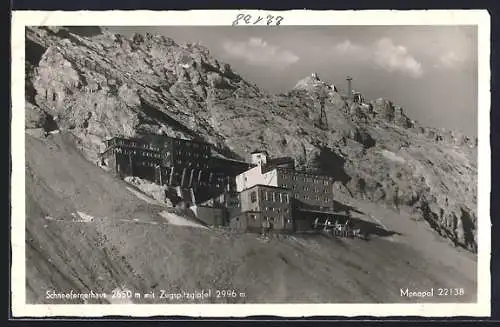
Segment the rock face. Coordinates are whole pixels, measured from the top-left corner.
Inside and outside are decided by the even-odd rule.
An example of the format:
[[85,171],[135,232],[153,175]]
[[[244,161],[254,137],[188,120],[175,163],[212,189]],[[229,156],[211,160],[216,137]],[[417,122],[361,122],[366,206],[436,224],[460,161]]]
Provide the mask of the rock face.
[[[78,137],[84,154],[91,160],[96,160],[98,152],[103,150],[103,139],[116,135],[132,136],[145,131],[189,138],[200,137],[212,144],[222,153],[232,158],[247,158],[249,152],[257,148],[266,150],[273,156],[293,156],[299,168],[334,176],[338,182],[338,190],[354,197],[364,198],[400,210],[409,210],[426,221],[433,229],[459,246],[475,251],[477,218],[477,140],[454,132],[423,127],[406,116],[403,109],[385,98],[356,104],[338,92],[334,85],[321,81],[316,74],[299,81],[294,89],[285,94],[269,94],[244,80],[226,64],[212,57],[206,48],[197,44],[179,45],[167,37],[135,34],[130,38],[100,30],[79,31],[62,28],[27,28],[26,52],[28,60],[26,90],[26,127],[70,130]],[[321,129],[317,127],[322,100],[329,127]]]

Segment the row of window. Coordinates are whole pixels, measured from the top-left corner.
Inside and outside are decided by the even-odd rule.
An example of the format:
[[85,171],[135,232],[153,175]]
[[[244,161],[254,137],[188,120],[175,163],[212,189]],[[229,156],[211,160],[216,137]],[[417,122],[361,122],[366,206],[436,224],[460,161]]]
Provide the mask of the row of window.
[[138,164],[139,166],[154,167],[154,168],[158,167],[158,164],[153,162],[149,162],[150,161],[146,162],[139,162]]
[[297,199],[303,198],[305,200],[309,200],[313,199],[317,201],[331,202],[330,201],[332,200],[328,197],[322,197],[318,195],[311,197],[310,195],[306,194],[302,195],[302,196],[298,193],[297,193],[293,196]]
[[[292,176],[292,180],[295,181],[301,181],[305,183],[311,183],[318,184],[322,183],[325,185],[329,185],[330,181],[329,179],[321,178],[317,177],[305,176],[300,176],[297,174],[292,172],[291,174]],[[287,175],[286,171],[285,170],[285,175]]]
[[[317,187],[310,189],[312,188],[308,186],[304,186],[303,188],[302,186],[302,190],[307,192],[311,191],[315,193],[320,193],[322,190],[322,193],[327,194],[331,192],[332,191],[328,188],[315,188]],[[289,186],[288,184],[284,183],[280,185],[282,186],[281,187],[290,189],[294,190],[294,191],[299,189],[299,186],[293,185]]]
[[160,159],[161,158],[161,154],[160,153],[152,152],[148,151],[134,150],[123,148],[116,148],[115,151],[116,153],[125,154],[139,155],[145,157],[156,158]]
[[174,142],[175,145],[181,145],[187,147],[191,147],[195,149],[201,149],[207,151],[211,148],[210,147],[208,144],[201,144],[196,142],[192,142],[188,140],[181,140],[175,139]]
[[[262,193],[263,199],[267,201],[274,202],[289,203],[289,197],[287,193],[274,192],[270,191],[263,191]],[[294,196],[298,199],[302,198],[305,200],[309,200],[313,199],[317,201],[321,201],[328,202],[331,200],[329,197],[322,197],[319,195],[312,196],[308,194],[303,194],[295,193]],[[251,203],[257,202],[257,195],[256,191],[250,192],[250,199]]]
[[[272,223],[279,223],[281,221],[279,217],[271,217],[263,216],[263,221],[268,221]],[[286,224],[291,224],[292,222],[293,221],[289,218],[285,219],[285,221]],[[251,215],[251,217],[254,221],[255,220],[257,219],[255,215]]]
[[266,201],[279,202],[284,203],[288,203],[289,201],[289,197],[287,193],[276,192],[270,191],[263,191],[263,197]]
[[156,151],[160,151],[161,150],[160,148],[155,146],[151,144],[145,143],[146,144],[141,144],[140,147],[142,147],[142,148]]
[[[140,142],[124,139],[120,139],[117,138],[110,140],[109,144],[135,147],[140,147],[146,149],[157,150],[161,149],[150,143],[144,142]],[[174,144],[195,149],[201,149],[204,151],[210,151],[210,145],[206,144],[201,144],[184,140],[174,139]]]
[[[289,201],[289,197],[287,193],[276,192],[270,191],[264,191],[266,190],[262,191],[262,196],[264,200],[269,201],[275,202],[288,203]],[[252,191],[250,194],[250,199],[253,204],[257,201],[257,195],[256,191]]]
[[[186,166],[190,168],[195,168],[199,169],[203,168],[204,169],[208,169],[208,165],[206,164],[202,164],[198,162],[193,162],[189,161],[185,163]],[[176,161],[178,165],[180,165],[184,162],[180,159]]]
[[119,148],[118,147],[115,151],[120,154],[124,154],[128,155],[129,154],[133,155],[137,155],[138,151],[136,150],[131,150]]
[[[118,145],[134,147],[138,147],[138,143],[134,141],[127,140],[121,139],[115,139],[115,140],[113,143],[113,144]],[[144,147],[148,145],[148,144],[144,143],[146,144],[140,144],[139,147]]]
[[161,158],[161,154],[160,153],[146,152],[142,154],[143,156],[147,157],[160,159]]
[[197,159],[200,158],[208,159],[209,157],[209,155],[208,154],[204,154],[197,152],[187,151],[183,151],[179,150],[175,152],[178,156],[185,157],[193,157]]
[[279,213],[284,212],[282,213],[288,214],[289,212],[289,208],[280,208],[272,207],[269,206],[264,208],[266,211],[276,212]]

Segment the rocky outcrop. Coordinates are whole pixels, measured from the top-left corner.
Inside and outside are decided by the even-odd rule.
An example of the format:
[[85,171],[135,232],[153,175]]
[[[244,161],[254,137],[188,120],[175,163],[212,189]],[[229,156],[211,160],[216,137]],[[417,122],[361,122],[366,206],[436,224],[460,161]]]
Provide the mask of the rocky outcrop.
[[[298,82],[294,90],[284,94],[269,94],[244,80],[228,65],[215,59],[204,46],[197,44],[180,45],[171,39],[161,36],[135,34],[130,38],[100,30],[76,31],[64,28],[52,29],[41,27],[27,29],[28,77],[27,88],[32,87],[25,100],[29,103],[26,118],[27,126],[43,126],[51,116],[58,128],[70,130],[79,138],[81,147],[88,158],[93,160],[102,149],[104,139],[114,135],[132,136],[145,131],[189,138],[201,137],[226,156],[244,159],[255,148],[265,149],[274,156],[290,156],[296,159],[297,167],[334,176],[339,183],[338,189],[353,196],[365,198],[401,210],[410,210],[426,220],[438,233],[471,250],[475,250],[477,191],[476,139],[452,132],[423,127],[408,117],[402,108],[385,99],[353,103],[331,84],[313,74]],[[317,128],[321,106],[326,111],[327,128]]]

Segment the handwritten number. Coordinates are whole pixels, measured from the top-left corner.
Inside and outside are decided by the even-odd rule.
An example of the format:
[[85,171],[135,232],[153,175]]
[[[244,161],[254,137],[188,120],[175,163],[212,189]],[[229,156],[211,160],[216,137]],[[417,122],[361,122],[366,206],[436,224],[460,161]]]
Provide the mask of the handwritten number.
[[237,19],[233,21],[232,25],[238,25],[238,21],[244,17],[244,14],[238,14],[236,18]]
[[268,22],[267,20],[267,25],[270,25],[272,22],[272,18],[273,20],[274,16],[270,15],[267,16]]
[[254,23],[255,24],[257,24],[259,22],[263,19],[260,15]]
[[[248,14],[243,14],[241,13],[236,16],[236,19],[232,22],[232,26],[241,24],[242,20],[246,25],[251,24],[251,22],[252,16]],[[285,17],[279,16],[267,15],[266,17],[268,26],[273,24],[273,19],[275,19],[275,22],[276,26],[280,25],[284,18]],[[254,22],[253,21],[253,25],[257,24],[262,21],[265,17],[258,16]]]

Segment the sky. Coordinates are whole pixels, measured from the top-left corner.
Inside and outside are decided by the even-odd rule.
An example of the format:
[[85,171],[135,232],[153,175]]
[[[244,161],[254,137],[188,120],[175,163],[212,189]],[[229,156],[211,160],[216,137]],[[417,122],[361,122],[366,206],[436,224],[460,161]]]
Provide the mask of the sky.
[[134,32],[143,34],[147,32],[171,37],[178,43],[198,42],[208,48],[217,59],[230,64],[233,70],[250,82],[272,92],[285,92],[292,89],[298,81],[314,72],[323,80],[333,83],[340,89],[347,89],[346,77],[351,75],[354,89],[362,93],[366,99],[386,98],[403,107],[410,118],[426,126],[457,130],[471,136],[477,136],[477,27],[473,26],[282,26],[278,28],[260,27],[237,27],[157,26],[143,27],[137,26],[123,27],[115,26],[106,28],[114,32],[130,36]]

